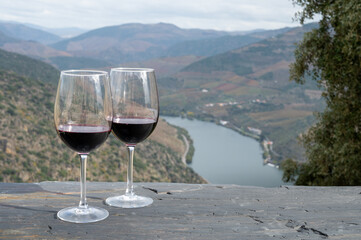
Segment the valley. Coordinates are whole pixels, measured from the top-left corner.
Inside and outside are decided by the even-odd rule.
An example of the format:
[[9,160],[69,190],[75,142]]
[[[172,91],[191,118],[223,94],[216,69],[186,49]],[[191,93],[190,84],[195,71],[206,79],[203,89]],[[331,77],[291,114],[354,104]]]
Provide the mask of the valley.
[[[272,143],[271,151],[265,151],[263,158],[278,166],[286,157],[305,162],[303,151],[297,140],[314,122],[313,112],[323,110],[322,90],[315,83],[308,81],[304,86],[289,81],[289,65],[294,59],[293,52],[298,41],[302,39],[304,33],[316,27],[316,24],[308,24],[301,27],[252,32],[247,34],[238,34],[230,32],[194,29],[182,29],[170,24],[161,23],[157,24],[127,24],[96,29],[68,39],[64,39],[48,44],[38,42],[34,39],[17,39],[0,31],[0,48],[7,51],[0,51],[1,87],[1,115],[6,116],[1,119],[2,135],[0,141],[3,150],[0,154],[2,166],[4,170],[3,181],[35,181],[56,179],[69,180],[77,176],[78,162],[59,141],[52,126],[52,107],[59,70],[75,68],[95,68],[109,71],[111,67],[150,67],[156,70],[160,99],[161,115],[180,116],[208,121],[224,125],[242,134],[258,139],[263,147],[267,143]],[[142,181],[203,182],[204,180],[183,164],[181,159],[186,146],[179,131],[162,122],[149,140],[140,145],[136,155],[135,180]],[[89,157],[94,161],[89,168],[89,179],[100,181],[114,181],[125,180],[126,158],[124,149],[119,153],[120,143],[111,136],[106,144]],[[35,162],[40,157],[40,163]]]

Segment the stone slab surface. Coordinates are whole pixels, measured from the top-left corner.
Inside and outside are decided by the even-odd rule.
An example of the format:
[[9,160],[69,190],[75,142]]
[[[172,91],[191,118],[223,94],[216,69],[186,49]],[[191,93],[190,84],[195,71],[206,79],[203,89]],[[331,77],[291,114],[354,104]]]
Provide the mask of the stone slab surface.
[[100,206],[108,210],[110,214],[106,220],[97,223],[85,224],[73,224],[64,222],[56,218],[56,212],[62,208],[77,205],[79,200],[79,183],[73,182],[43,182],[22,184],[10,183],[0,183],[0,239],[223,239],[258,239],[262,240],[273,239],[361,239],[361,187],[305,187],[283,186],[276,188],[249,187],[234,185],[206,185],[167,183],[136,183],[136,193],[154,198],[154,203],[150,206],[144,208],[132,209],[113,208],[105,205],[104,201],[107,197],[122,194],[125,189],[125,183],[108,183],[100,182],[88,183],[88,205]]

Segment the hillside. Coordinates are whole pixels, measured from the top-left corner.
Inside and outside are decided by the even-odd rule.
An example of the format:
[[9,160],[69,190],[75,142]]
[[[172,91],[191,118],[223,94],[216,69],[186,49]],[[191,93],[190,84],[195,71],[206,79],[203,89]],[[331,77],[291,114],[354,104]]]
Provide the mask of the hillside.
[[303,151],[297,142],[297,137],[307,129],[313,122],[313,111],[323,109],[323,103],[321,96],[321,92],[312,81],[302,86],[289,81],[288,66],[293,60],[293,52],[295,48],[295,43],[302,39],[304,33],[317,25],[311,24],[303,27],[289,29],[286,33],[248,45],[244,47],[206,58],[200,60],[189,65],[176,74],[160,79],[159,82],[167,82],[161,90],[162,94],[161,103],[162,114],[175,115],[182,113],[194,117],[217,122],[221,120],[228,121],[228,126],[249,135],[248,127],[259,128],[262,132],[261,139],[270,139],[273,143],[273,160],[278,162],[289,156],[303,161]]
[[53,67],[41,61],[22,55],[6,51],[0,49],[0,70],[11,71],[16,73],[19,75],[29,77],[29,78],[39,80],[45,83],[50,83],[56,86],[58,82],[59,71]]
[[[60,70],[67,69],[96,68],[103,68],[112,65],[108,62],[93,58],[79,57],[74,57],[68,52],[55,49],[44,44],[36,41],[36,37],[47,36],[46,32],[31,28],[21,24],[7,23],[0,22],[0,39],[0,48],[8,52],[19,53],[17,54],[25,55],[32,58],[41,60],[52,65]],[[58,37],[52,40],[56,41],[62,40]],[[53,36],[50,33],[49,36]],[[1,31],[3,28],[4,32]]]
[[37,29],[50,33],[54,34],[62,38],[69,38],[74,37],[83,33],[87,32],[88,30],[80,28],[75,27],[57,28],[49,28],[33,24],[27,23],[25,23],[23,24],[32,28]]
[[116,64],[133,61],[137,61],[149,59],[162,56],[162,52],[170,46],[179,42],[196,39],[212,38],[226,35],[229,33],[220,31],[189,29],[182,29],[170,24],[163,23],[155,24],[139,24],[133,23],[123,25],[106,27],[93,30],[73,38],[58,42],[50,46],[59,50],[66,51],[75,56],[82,57],[92,57],[111,62]]
[[[44,63],[16,54],[0,51],[0,69],[6,69],[8,65],[11,70],[0,70],[0,120],[0,167],[1,171],[0,180],[6,182],[34,182],[48,180],[57,180],[62,181],[79,179],[79,160],[75,153],[65,146],[58,137],[53,125],[53,106],[56,90],[56,82],[59,74],[57,70]],[[134,163],[135,170],[134,175],[135,181],[154,181],[200,183],[205,181],[182,163],[181,157],[185,149],[181,134],[176,128],[170,126],[161,120],[155,131],[150,138],[137,146]],[[111,135],[106,143],[90,155],[87,178],[92,181],[126,181],[127,158],[125,146]],[[43,71],[39,69],[45,69],[49,72]],[[37,73],[43,74],[37,77]],[[30,67],[34,70],[32,74]]]
[[201,71],[201,72],[216,71],[230,71],[236,73],[241,76],[245,76],[252,73],[256,72],[261,69],[264,69],[279,62],[284,61],[289,62],[293,61],[293,53],[295,48],[295,44],[302,38],[304,33],[312,29],[316,25],[310,24],[303,27],[294,28],[284,33],[245,47],[226,52],[225,53],[210,57],[194,63],[183,69],[184,72]]
[[16,42],[17,40],[13,38],[8,36],[1,31],[0,32],[0,46],[1,46],[6,43],[12,42]]
[[[17,29],[17,25],[11,25],[14,29],[8,26],[6,33],[4,33],[0,28],[0,48],[6,51],[11,52],[17,53],[38,59],[47,59],[52,57],[65,56],[71,56],[70,54],[63,51],[57,50],[38,42],[34,41],[29,41],[21,40],[21,38],[25,38],[19,33],[20,35],[12,34]],[[1,27],[1,21],[0,24]],[[9,34],[10,31],[10,36]]]
[[185,67],[189,65],[194,62],[198,61],[204,57],[202,57],[191,55],[187,56],[169,57],[164,57],[146,60],[147,61],[134,62],[130,62],[123,64],[119,65],[122,66],[133,67],[137,68],[146,66],[147,67],[155,69],[156,71],[157,76],[163,78],[174,74],[177,73]]
[[111,63],[106,61],[97,59],[95,58],[77,57],[67,56],[55,56],[53,57],[49,57],[47,60],[58,69],[60,70],[77,69],[86,69],[93,68],[97,69],[104,68],[111,66]]
[[289,28],[281,28],[283,29],[271,30],[266,30],[260,31],[253,33],[249,33],[241,35],[228,35],[215,38],[211,38],[195,40],[184,41],[175,44],[166,49],[163,54],[165,56],[185,56],[189,55],[202,56],[211,56],[226,52],[231,50],[240,48],[249,44],[261,41],[261,40],[273,37],[283,33],[289,30]]
[[7,35],[7,36],[21,40],[28,41],[35,41],[44,44],[49,44],[57,42],[61,40],[62,38],[54,34],[38,29],[33,28],[19,23],[9,22],[4,22],[0,21],[0,31]]
[[203,56],[210,56],[225,52],[231,50],[236,49],[241,47],[255,42],[260,41],[260,39],[252,36],[245,35],[243,36],[224,36],[217,38],[206,39],[185,41],[175,44],[166,49],[163,54],[166,56],[184,56],[188,55]]
[[66,56],[69,57],[72,55],[66,52],[57,50],[37,42],[29,41],[17,41],[15,42],[7,42],[1,45],[0,48],[4,50],[17,53],[38,59],[41,59],[45,60],[49,58],[58,57],[62,57]]

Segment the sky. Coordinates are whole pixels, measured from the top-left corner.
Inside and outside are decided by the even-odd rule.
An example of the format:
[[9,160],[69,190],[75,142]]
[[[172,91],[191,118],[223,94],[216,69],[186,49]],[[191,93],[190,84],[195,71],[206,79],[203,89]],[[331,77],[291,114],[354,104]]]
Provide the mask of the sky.
[[0,20],[5,21],[14,21],[22,23],[29,23],[49,28],[56,28],[75,27],[85,29],[93,29],[107,26],[118,25],[128,23],[157,23],[161,22],[174,24],[182,28],[190,28],[209,29],[231,31],[244,31],[256,29],[275,29],[290,26],[297,26],[300,24],[293,20],[295,13],[301,8],[293,5],[291,0],[30,0],[0,0]]

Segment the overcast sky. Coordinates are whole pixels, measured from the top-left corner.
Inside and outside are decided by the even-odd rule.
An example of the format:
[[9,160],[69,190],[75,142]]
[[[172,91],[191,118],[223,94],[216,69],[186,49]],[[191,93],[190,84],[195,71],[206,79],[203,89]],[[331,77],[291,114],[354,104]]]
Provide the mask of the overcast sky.
[[131,22],[144,23],[157,23],[162,22],[171,23],[183,28],[194,28],[224,30],[230,31],[239,30],[264,29],[275,29],[287,26],[296,26],[300,24],[293,22],[294,14],[301,8],[294,7],[291,0],[30,0],[0,0],[0,20],[30,23],[51,28],[76,27],[87,29],[93,29],[105,26],[118,25]]

